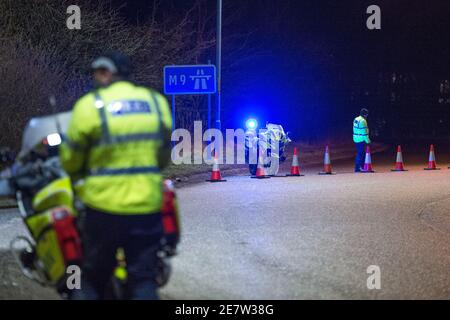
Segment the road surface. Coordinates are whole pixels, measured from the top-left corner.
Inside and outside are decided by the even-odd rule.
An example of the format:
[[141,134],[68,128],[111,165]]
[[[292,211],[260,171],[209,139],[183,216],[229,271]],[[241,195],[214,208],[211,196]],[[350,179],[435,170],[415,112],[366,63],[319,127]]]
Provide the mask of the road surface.
[[[298,178],[276,178],[257,180],[244,176],[227,177],[228,182],[215,184],[202,183],[184,187],[178,191],[182,210],[183,238],[179,254],[173,261],[174,273],[170,283],[161,293],[167,299],[413,299],[450,298],[450,183],[449,156],[440,154],[442,171],[431,172],[422,170],[427,161],[426,152],[404,156],[410,171],[399,173],[390,173],[396,155],[391,152],[373,156],[375,174],[353,174],[351,161],[341,161],[333,163],[338,174],[331,176],[318,176],[319,166],[302,167],[307,176]],[[0,218],[0,244],[4,243],[16,231],[20,229],[20,222],[13,211]],[[381,273],[381,290],[367,289],[367,268],[373,265],[379,266]]]
[[[339,174],[332,176],[318,176],[319,167],[308,167],[303,178],[275,178],[256,181],[243,176],[229,178],[227,183],[198,185],[180,190],[179,195],[183,210],[184,237],[180,256],[174,261],[175,275],[164,293],[171,298],[216,299],[359,299],[450,298],[450,182],[449,157],[441,155],[442,171],[422,171],[427,159],[426,152],[403,156],[411,171],[399,173],[390,173],[396,155],[391,151],[381,155],[373,155],[375,174],[353,174],[350,161],[336,162],[335,169]],[[367,267],[377,265],[381,270],[381,290],[367,289]]]

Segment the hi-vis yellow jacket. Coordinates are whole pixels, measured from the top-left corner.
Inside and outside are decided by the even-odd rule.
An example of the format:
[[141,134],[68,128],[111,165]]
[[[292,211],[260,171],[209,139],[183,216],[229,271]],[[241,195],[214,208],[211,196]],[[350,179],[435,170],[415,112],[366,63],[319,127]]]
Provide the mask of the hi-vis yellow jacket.
[[369,135],[369,130],[367,122],[365,118],[361,116],[359,116],[354,119],[353,126],[353,139],[355,143],[365,142],[366,143],[371,143]]
[[172,122],[170,110],[167,101],[162,95],[147,88],[138,86],[126,81],[118,81],[107,87],[88,93],[76,102],[69,127],[60,149],[60,158],[64,169],[73,179],[84,178],[84,183],[79,191],[78,197],[89,207],[112,214],[149,214],[159,212],[162,201],[162,177],[159,170],[168,163],[170,155],[170,137]]

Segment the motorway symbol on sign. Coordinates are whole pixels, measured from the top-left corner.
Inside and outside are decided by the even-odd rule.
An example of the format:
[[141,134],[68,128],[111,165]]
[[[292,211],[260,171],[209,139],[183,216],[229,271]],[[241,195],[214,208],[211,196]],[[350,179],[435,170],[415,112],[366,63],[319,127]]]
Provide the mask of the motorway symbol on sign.
[[214,65],[189,65],[185,66],[166,66],[164,69],[164,93],[168,95],[199,94],[212,94],[216,93],[216,69]]

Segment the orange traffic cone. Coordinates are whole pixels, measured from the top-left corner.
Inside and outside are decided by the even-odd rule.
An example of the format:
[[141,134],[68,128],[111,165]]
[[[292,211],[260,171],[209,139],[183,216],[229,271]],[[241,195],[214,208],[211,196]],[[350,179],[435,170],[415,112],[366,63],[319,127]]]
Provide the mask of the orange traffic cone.
[[399,145],[397,149],[397,155],[396,159],[395,168],[390,171],[396,172],[403,171],[408,171],[404,169],[404,165],[403,160],[401,146]]
[[290,174],[286,174],[286,176],[296,177],[303,176],[305,176],[300,173],[299,161],[298,160],[297,149],[295,146],[294,151],[292,163]]
[[251,176],[251,178],[262,179],[266,179],[271,177],[267,175],[266,172],[264,165],[264,160],[262,151],[260,149],[258,163],[256,174],[255,176]]
[[213,160],[213,166],[212,170],[211,179],[209,180],[205,180],[208,182],[226,182],[227,180],[222,179],[219,167],[219,163],[218,158],[216,153]]
[[431,145],[430,148],[429,156],[428,167],[423,169],[426,170],[439,170],[441,169],[436,167],[436,162],[434,149],[434,145]]
[[363,170],[360,172],[365,173],[374,173],[375,171],[373,170],[371,157],[370,148],[371,147],[367,146],[366,151],[365,161]]
[[319,175],[330,175],[335,174],[332,170],[331,162],[330,157],[329,146],[326,146],[324,160],[324,171],[320,172]]

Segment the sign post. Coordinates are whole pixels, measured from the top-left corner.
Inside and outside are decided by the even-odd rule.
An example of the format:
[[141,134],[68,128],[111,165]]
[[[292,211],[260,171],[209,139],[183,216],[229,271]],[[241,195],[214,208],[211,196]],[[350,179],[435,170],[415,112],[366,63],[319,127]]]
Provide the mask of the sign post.
[[[172,95],[172,109],[173,129],[175,129],[175,95],[201,94],[205,94],[209,95],[217,93],[217,84],[216,67],[213,65],[192,65],[190,66],[168,66],[164,67],[164,93],[167,95]],[[208,126],[210,123],[211,119],[210,108],[211,110],[210,98],[208,98]]]
[[175,95],[172,95],[172,131],[175,130],[176,126],[175,119],[175,111],[176,113],[175,106]]
[[175,99],[176,95],[208,95],[208,129],[210,129],[211,123],[211,95],[217,93],[217,82],[216,67],[210,64],[208,65],[173,65],[164,67],[164,94],[172,96],[172,116],[173,122],[172,129],[176,129],[175,122],[176,116]]
[[175,123],[175,95],[200,95],[207,94],[209,95],[217,93],[216,68],[214,65],[185,65],[177,66],[173,65],[164,67],[164,93],[167,95],[172,95],[172,111],[173,123]]
[[217,75],[218,73],[217,80],[217,85],[216,106],[216,128],[221,130],[221,76],[222,54],[222,11],[223,9],[222,4],[222,0],[217,0],[217,28],[216,33],[217,31],[216,38],[216,55]]

